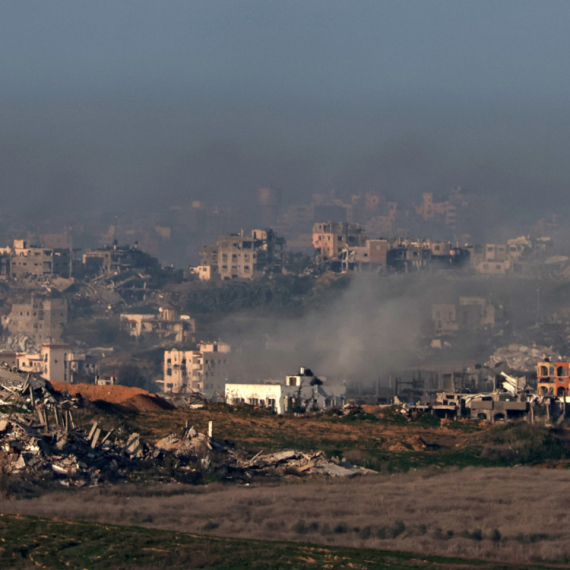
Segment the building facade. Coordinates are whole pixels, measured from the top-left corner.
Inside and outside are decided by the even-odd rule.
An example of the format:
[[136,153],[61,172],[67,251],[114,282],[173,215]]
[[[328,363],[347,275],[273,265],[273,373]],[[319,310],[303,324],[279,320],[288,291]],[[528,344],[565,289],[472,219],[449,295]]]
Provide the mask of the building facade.
[[8,316],[2,318],[2,326],[12,335],[26,335],[38,345],[47,342],[60,342],[67,320],[68,308],[66,299],[50,299],[33,297],[29,302],[19,303],[14,303]]
[[227,280],[240,279],[251,280],[262,275],[266,272],[281,272],[283,262],[284,238],[278,237],[271,229],[252,230],[251,235],[246,236],[244,232],[234,235],[221,236],[215,244],[208,244],[203,246],[200,253],[200,265],[191,269],[202,280]]
[[164,353],[163,391],[167,393],[198,392],[209,398],[219,394],[223,394],[228,377],[231,348],[229,344],[221,342],[214,342],[210,343],[199,343],[196,350],[185,350],[173,349]]

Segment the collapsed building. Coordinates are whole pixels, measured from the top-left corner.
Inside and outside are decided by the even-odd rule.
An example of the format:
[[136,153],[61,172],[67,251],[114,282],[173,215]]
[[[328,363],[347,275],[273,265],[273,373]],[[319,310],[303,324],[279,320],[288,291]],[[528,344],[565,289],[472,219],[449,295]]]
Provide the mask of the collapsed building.
[[398,272],[410,272],[433,268],[451,268],[465,266],[469,260],[469,253],[467,249],[452,245],[451,242],[414,239],[408,238],[386,238],[370,239],[365,229],[356,223],[336,222],[315,223],[313,230],[313,245],[316,263],[323,264],[334,271],[348,272],[377,270],[385,268]]
[[249,481],[258,477],[281,477],[285,475],[347,477],[374,472],[334,458],[330,460],[321,452],[307,454],[293,450],[284,450],[273,453],[244,451],[231,442],[218,440],[213,437],[213,422],[209,421],[207,434],[199,432],[187,422],[184,428],[161,439],[154,444],[144,441],[138,433],[128,433],[123,426],[105,427],[102,422],[92,421],[90,425],[79,425],[82,415],[79,411],[89,405],[79,393],[72,396],[65,392],[56,391],[50,383],[34,376],[18,373],[0,366],[0,405],[12,407],[18,411],[0,412],[0,450],[3,473],[22,478],[29,484],[47,486],[54,483],[68,487],[95,486],[135,480],[143,480],[194,483],[199,482],[207,472],[228,481]]
[[505,319],[505,311],[503,306],[481,297],[460,297],[456,303],[436,303],[432,305],[432,324],[436,336],[443,336],[463,332],[472,332],[501,325]]
[[265,408],[278,414],[289,412],[315,411],[340,406],[344,404],[346,392],[346,385],[335,385],[327,383],[325,378],[317,378],[309,368],[301,368],[298,374],[286,377],[285,382],[271,382],[248,384],[226,384],[225,389],[226,402],[232,404],[245,404]]
[[502,373],[503,380],[500,388],[489,393],[475,394],[452,393],[444,392],[438,394],[435,402],[430,405],[433,414],[440,417],[463,418],[476,419],[491,422],[524,418],[531,409],[531,404],[537,404],[536,399],[527,388],[525,379],[515,378]]
[[108,276],[117,275],[132,270],[141,270],[151,273],[156,273],[160,268],[160,264],[156,258],[147,253],[140,250],[137,243],[134,247],[127,245],[118,245],[116,239],[112,246],[106,246],[96,249],[88,250],[84,252],[82,257],[83,269],[86,275],[104,275]]

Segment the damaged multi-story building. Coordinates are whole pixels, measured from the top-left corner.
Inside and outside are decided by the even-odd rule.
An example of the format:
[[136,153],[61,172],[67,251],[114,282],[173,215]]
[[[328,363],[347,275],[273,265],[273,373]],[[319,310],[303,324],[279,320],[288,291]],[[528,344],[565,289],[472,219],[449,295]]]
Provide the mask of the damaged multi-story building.
[[470,254],[470,259],[471,267],[478,273],[489,275],[505,275],[513,273],[524,273],[524,261],[531,259],[536,249],[534,243],[527,237],[522,236],[507,241],[507,243],[497,244],[489,243],[472,245],[468,247]]
[[200,252],[200,266],[191,268],[191,272],[197,275],[200,280],[228,280],[239,279],[252,280],[268,273],[280,273],[282,270],[285,239],[278,236],[270,229],[253,229],[250,235],[246,235],[243,231],[238,234],[233,234],[220,237],[216,243],[204,245]]
[[461,332],[473,332],[488,328],[493,328],[504,323],[505,317],[505,311],[504,306],[481,297],[460,297],[456,303],[436,303],[432,305],[432,322],[435,335],[440,336],[452,335]]
[[81,352],[74,351],[69,344],[43,343],[38,352],[17,354],[16,359],[18,370],[39,375],[47,380],[71,383],[82,382],[91,382],[95,377],[97,368],[95,359]]
[[59,342],[62,338],[63,333],[67,320],[68,311],[67,300],[63,298],[54,298],[32,297],[29,301],[14,303],[9,314],[2,318],[2,326],[11,336],[20,335],[27,336],[37,345],[47,342]]
[[310,369],[302,367],[296,375],[286,376],[285,382],[279,381],[268,381],[263,383],[243,384],[237,384],[227,383],[225,387],[225,398],[227,403],[234,404],[246,404],[266,408],[279,414],[290,412],[314,411],[344,405],[347,387],[343,384],[334,385],[326,382],[326,378],[317,378]]
[[26,277],[42,277],[53,276],[70,277],[72,272],[72,250],[68,248],[52,248],[30,245],[27,240],[15,239],[12,246],[0,248],[1,266],[1,274],[16,280]]
[[570,388],[570,362],[565,361],[557,362],[551,362],[548,360],[543,360],[537,364],[537,391],[539,395],[548,396],[554,396],[565,400],[569,398]]
[[313,225],[313,244],[316,263],[328,263],[340,269],[341,265],[341,257],[346,248],[364,247],[368,238],[366,230],[357,223],[339,222],[320,222]]
[[469,258],[469,252],[464,248],[453,246],[451,242],[413,239],[409,238],[375,239],[366,238],[363,245],[351,246],[345,243],[343,247],[336,246],[339,251],[339,257],[341,261],[341,270],[344,272],[372,270],[378,268],[383,267],[393,271],[405,273],[440,268],[446,269],[465,266]]
[[163,342],[168,341],[183,344],[195,341],[196,321],[187,315],[180,315],[176,309],[169,305],[160,308],[158,313],[144,314],[136,314],[124,313],[120,315],[121,328],[132,337],[138,339],[155,339]]
[[228,379],[229,363],[231,348],[229,344],[221,342],[203,342],[198,344],[197,350],[185,350],[175,349],[164,351],[164,364],[163,389],[164,393],[197,392],[209,398],[224,393],[225,385]]
[[132,270],[138,270],[152,274],[160,271],[160,264],[158,259],[139,249],[138,244],[133,247],[126,245],[119,245],[116,240],[113,245],[85,251],[82,256],[83,270],[87,276],[102,275],[110,276],[123,273]]

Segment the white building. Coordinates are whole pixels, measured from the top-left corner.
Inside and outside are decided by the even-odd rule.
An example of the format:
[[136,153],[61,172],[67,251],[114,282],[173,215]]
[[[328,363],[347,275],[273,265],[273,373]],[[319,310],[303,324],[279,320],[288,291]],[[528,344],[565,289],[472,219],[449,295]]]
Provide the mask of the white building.
[[328,385],[325,378],[319,379],[308,369],[301,368],[298,375],[287,376],[285,382],[246,384],[226,384],[225,391],[226,402],[232,404],[246,404],[269,408],[279,414],[287,412],[318,410],[343,405],[347,387],[343,385]]

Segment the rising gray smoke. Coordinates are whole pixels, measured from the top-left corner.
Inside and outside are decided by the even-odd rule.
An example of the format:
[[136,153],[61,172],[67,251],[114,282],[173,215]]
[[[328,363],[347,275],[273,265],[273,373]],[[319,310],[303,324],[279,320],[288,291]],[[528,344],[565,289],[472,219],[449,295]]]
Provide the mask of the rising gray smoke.
[[299,366],[309,367],[316,374],[340,381],[369,383],[385,376],[389,371],[406,366],[414,355],[414,348],[422,321],[422,304],[427,296],[421,281],[416,280],[382,279],[375,275],[360,274],[352,280],[347,290],[328,306],[312,310],[303,316],[289,319],[261,319],[247,327],[247,332],[228,339],[237,348],[235,372],[238,380],[247,382],[268,379],[276,379],[295,372]]

